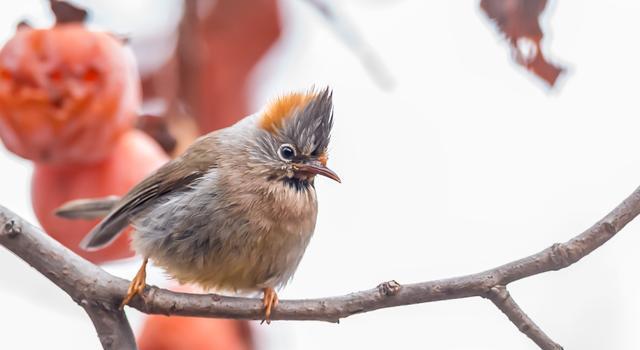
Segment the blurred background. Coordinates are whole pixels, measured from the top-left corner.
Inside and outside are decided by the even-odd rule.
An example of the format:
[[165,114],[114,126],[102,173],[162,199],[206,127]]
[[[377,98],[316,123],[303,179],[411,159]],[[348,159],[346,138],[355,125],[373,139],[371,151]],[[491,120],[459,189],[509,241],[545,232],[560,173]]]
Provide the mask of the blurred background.
[[[261,108],[273,98],[289,91],[328,85],[334,89],[335,121],[329,161],[344,181],[340,185],[320,179],[317,184],[320,209],[316,233],[292,282],[280,294],[281,299],[322,297],[371,288],[388,279],[409,283],[477,272],[538,251],[553,243],[567,240],[596,222],[640,184],[638,78],[640,74],[640,48],[635,44],[640,27],[638,1],[546,1],[292,0],[164,0],[72,1],[89,12],[86,22],[88,29],[113,33],[114,37],[95,39],[134,54],[137,65],[126,66],[128,56],[61,59],[98,69],[83,71],[81,80],[88,85],[107,76],[113,81],[107,97],[90,90],[77,93],[100,102],[85,113],[64,104],[51,117],[57,122],[97,111],[108,114],[93,147],[78,141],[57,126],[45,133],[30,123],[0,122],[6,148],[0,148],[0,203],[34,223],[39,223],[55,238],[73,248],[92,222],[59,222],[49,214],[60,203],[75,198],[122,193],[202,133],[224,127]],[[328,348],[535,349],[535,345],[521,333],[486,299],[466,299],[387,309],[350,317],[337,325],[314,322],[274,322],[268,326],[253,322],[154,317],[126,310],[143,349],[324,349]],[[568,349],[638,349],[639,303],[640,224],[636,220],[610,242],[571,268],[529,278],[511,285],[511,293],[527,313],[556,341]],[[67,295],[7,250],[0,249],[2,276],[0,284],[0,348],[21,349],[54,348],[95,349],[101,347],[88,317]],[[46,0],[24,0],[0,4],[0,79],[0,117],[25,107],[14,99],[31,99],[10,89],[17,77],[13,71],[30,51],[44,50],[20,36],[32,30],[23,25],[16,35],[17,24],[25,21],[35,28],[50,28],[56,21]],[[120,277],[131,278],[141,262],[126,249],[126,240],[102,255],[85,256]],[[192,292],[167,279],[161,270],[152,267],[148,283]],[[44,124],[50,116],[36,108],[24,113]],[[123,88],[140,78],[143,95]],[[137,131],[115,125],[135,117]],[[37,77],[38,63],[20,68]],[[79,14],[68,11],[58,16],[59,23]],[[64,40],[69,47],[81,47],[85,40]],[[82,162],[78,159],[90,154],[102,160]],[[22,143],[11,137],[11,132],[24,132]],[[58,72],[42,79],[59,80]],[[53,153],[45,138],[57,145]],[[99,155],[101,146],[112,151]]]

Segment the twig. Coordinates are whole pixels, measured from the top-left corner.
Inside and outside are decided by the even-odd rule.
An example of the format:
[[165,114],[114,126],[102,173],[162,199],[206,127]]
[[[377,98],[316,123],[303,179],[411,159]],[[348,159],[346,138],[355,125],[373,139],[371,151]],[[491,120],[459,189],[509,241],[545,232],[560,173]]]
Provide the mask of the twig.
[[[315,320],[335,322],[352,315],[389,307],[471,297],[490,298],[521,330],[523,324],[532,329],[524,332],[543,349],[558,349],[558,345],[540,330],[509,297],[501,297],[501,289],[509,283],[537,274],[565,268],[592,252],[611,238],[640,213],[640,187],[601,220],[582,233],[565,243],[558,243],[538,253],[480,273],[457,277],[400,286],[394,281],[384,283],[373,289],[341,296],[318,299],[281,301],[270,317],[274,320]],[[92,319],[101,336],[104,325],[112,324],[120,336],[133,341],[123,324],[125,320],[122,315],[108,321],[106,314],[113,313],[126,293],[128,282],[112,275],[79,257],[5,208],[0,207],[0,243],[30,264],[66,292],[78,303],[86,308],[86,303],[95,303],[106,312],[93,314]],[[148,287],[143,295],[133,299],[131,306],[147,314],[157,314],[244,319],[262,319],[262,303],[256,299],[229,297],[212,294],[197,295],[172,292],[154,287]]]
[[541,349],[548,350],[562,350],[563,348],[546,335],[529,317],[517,304],[508,291],[505,286],[496,286],[491,289],[487,295],[487,298],[491,300],[508,318],[519,330],[537,344]]
[[360,60],[362,64],[376,83],[383,89],[388,90],[393,88],[394,82],[391,74],[386,66],[371,45],[366,42],[359,31],[355,27],[345,16],[339,15],[335,9],[325,0],[304,0],[316,9],[319,14],[326,20],[330,27],[335,33]]
[[81,303],[91,319],[96,330],[101,343],[104,349],[111,349],[115,350],[126,349],[137,349],[134,335],[124,312],[110,305],[97,305],[87,300],[83,300]]

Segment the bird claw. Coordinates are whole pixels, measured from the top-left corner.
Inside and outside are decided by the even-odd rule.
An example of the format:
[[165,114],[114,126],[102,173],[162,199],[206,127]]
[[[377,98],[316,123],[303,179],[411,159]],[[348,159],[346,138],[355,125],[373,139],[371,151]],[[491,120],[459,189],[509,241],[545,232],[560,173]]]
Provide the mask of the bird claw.
[[261,324],[265,323],[270,324],[271,320],[270,318],[272,310],[276,307],[279,301],[277,294],[273,288],[264,288],[263,291],[264,294],[263,299],[263,303],[265,312],[265,316],[261,323]]
[[145,286],[146,288],[146,266],[148,261],[149,260],[145,259],[141,267],[129,286],[128,289],[127,294],[120,305],[120,311],[137,295],[141,295],[144,291]]

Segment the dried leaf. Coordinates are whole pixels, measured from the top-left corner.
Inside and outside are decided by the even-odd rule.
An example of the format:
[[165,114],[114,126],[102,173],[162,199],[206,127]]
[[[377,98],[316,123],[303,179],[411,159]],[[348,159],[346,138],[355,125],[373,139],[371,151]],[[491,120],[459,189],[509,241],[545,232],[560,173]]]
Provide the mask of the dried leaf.
[[494,21],[500,30],[507,38],[511,46],[514,60],[544,80],[552,87],[564,68],[548,62],[541,49],[541,41],[544,35],[539,23],[539,17],[547,5],[547,0],[481,0],[480,6],[487,16]]

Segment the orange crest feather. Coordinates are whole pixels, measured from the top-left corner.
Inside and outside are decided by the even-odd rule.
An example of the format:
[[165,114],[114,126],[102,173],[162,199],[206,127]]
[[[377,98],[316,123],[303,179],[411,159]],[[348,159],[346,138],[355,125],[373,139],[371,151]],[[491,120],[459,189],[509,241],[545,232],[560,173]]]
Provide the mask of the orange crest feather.
[[290,117],[296,109],[305,107],[317,94],[312,92],[306,93],[294,92],[278,98],[267,107],[260,120],[260,124],[261,128],[273,133],[281,126],[285,118]]

